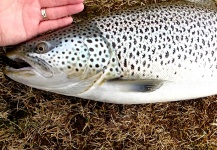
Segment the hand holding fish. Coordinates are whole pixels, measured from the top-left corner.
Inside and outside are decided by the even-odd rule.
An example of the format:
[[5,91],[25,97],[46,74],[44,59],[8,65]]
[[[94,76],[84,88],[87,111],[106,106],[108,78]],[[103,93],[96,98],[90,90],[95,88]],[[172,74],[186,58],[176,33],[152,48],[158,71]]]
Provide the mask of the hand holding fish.
[[30,39],[38,35],[47,31],[59,28],[71,24],[73,20],[69,15],[73,15],[82,11],[84,7],[83,0],[1,0],[0,3],[0,46],[12,45],[20,43]]

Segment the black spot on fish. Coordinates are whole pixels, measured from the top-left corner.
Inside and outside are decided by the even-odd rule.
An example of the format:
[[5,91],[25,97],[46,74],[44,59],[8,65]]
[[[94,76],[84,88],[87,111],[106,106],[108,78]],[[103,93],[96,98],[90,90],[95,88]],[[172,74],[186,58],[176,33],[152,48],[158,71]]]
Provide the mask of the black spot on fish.
[[92,40],[88,39],[87,41],[88,43],[92,43]]
[[127,39],[127,38],[124,34],[123,38],[125,42]]
[[141,55],[140,54],[139,50],[138,52],[137,50],[137,56]]
[[212,58],[214,55],[214,51],[211,51]]
[[120,43],[121,42],[119,37],[118,39],[117,37],[117,42]]
[[121,52],[119,52],[118,55],[117,54],[119,61],[121,58]]
[[125,58],[124,61],[124,67],[127,67],[127,62]]
[[105,62],[105,60],[106,59],[102,58],[102,62]]
[[108,33],[106,36],[107,40],[109,37]]
[[170,57],[169,56],[169,52],[167,51],[165,55],[166,58]]
[[112,43],[112,47],[115,48],[116,46],[116,45],[113,41]]
[[103,45],[104,44],[100,43],[100,46],[103,47]]
[[132,58],[133,56],[133,54],[131,52],[129,55],[129,58]]

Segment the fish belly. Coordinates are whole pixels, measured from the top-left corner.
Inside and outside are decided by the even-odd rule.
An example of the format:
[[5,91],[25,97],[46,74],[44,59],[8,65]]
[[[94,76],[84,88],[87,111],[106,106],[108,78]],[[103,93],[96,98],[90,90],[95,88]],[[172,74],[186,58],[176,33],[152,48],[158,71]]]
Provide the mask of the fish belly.
[[92,87],[91,89],[79,95],[79,97],[105,102],[111,103],[124,104],[141,104],[146,103],[165,102],[174,101],[185,100],[204,97],[217,94],[217,90],[216,85],[217,81],[213,82],[202,82],[204,83],[192,82],[185,83],[177,82],[178,83],[172,82],[166,82],[159,88],[153,91],[149,92],[125,92],[120,89],[113,86],[113,84],[107,83],[101,86]]

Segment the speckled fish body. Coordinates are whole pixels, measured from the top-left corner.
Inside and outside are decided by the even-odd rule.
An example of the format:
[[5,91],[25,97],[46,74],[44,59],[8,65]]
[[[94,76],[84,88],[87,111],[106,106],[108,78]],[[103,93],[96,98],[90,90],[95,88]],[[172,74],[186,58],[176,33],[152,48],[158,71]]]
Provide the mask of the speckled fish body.
[[27,62],[31,67],[16,69],[10,67],[6,67],[5,72],[10,78],[29,86],[57,93],[105,102],[115,103],[132,104],[158,102],[181,100],[197,98],[217,94],[217,11],[214,9],[196,5],[186,4],[162,4],[158,5],[153,5],[116,12],[116,13],[106,16],[95,18],[89,21],[78,23],[51,33],[32,40],[19,46],[13,51],[10,52],[6,55],[13,60],[21,60]]

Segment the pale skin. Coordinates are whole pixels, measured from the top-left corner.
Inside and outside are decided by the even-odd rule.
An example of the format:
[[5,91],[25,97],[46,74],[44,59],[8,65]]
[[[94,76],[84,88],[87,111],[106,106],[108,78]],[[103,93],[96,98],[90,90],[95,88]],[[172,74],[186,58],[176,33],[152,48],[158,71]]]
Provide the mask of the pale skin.
[[[68,16],[78,13],[82,11],[84,7],[83,2],[85,0],[0,0],[0,46],[5,46],[18,44],[22,42],[26,41],[38,35],[47,31],[52,30],[66,26],[72,23],[73,20],[71,16]],[[46,9],[47,18],[46,20],[42,17],[41,12],[42,7]]]

